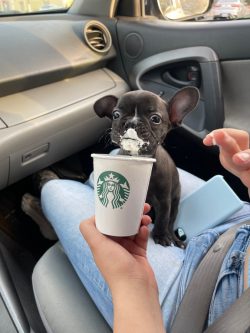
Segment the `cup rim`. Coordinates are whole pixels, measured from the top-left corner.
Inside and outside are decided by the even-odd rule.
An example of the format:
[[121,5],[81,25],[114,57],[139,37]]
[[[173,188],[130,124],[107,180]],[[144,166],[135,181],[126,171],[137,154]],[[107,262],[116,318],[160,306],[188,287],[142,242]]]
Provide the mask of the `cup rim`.
[[102,154],[98,154],[94,153],[90,155],[92,156],[90,157],[95,158],[103,159],[116,160],[120,160],[131,161],[144,162],[148,162],[153,163],[157,161],[155,160],[157,159],[144,156],[138,156],[122,155],[118,155]]

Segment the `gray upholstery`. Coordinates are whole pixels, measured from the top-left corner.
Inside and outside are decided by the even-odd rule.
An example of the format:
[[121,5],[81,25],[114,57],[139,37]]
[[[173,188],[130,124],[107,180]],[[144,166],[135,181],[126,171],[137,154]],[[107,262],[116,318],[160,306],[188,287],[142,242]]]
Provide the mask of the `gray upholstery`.
[[77,276],[59,243],[57,243],[48,250],[41,258],[36,265],[32,276],[33,288],[38,308],[47,331],[51,333],[104,333],[112,331],[101,315]]

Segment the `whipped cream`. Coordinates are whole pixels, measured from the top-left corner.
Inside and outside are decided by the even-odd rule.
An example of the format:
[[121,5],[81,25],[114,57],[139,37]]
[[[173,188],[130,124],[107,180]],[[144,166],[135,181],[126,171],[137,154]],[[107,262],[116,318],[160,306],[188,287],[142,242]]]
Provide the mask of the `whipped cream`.
[[137,132],[134,130],[136,129],[129,128],[121,138],[121,145],[122,149],[130,152],[132,156],[133,155],[138,155],[138,152],[141,147],[148,143],[144,142],[140,137],[139,139]]

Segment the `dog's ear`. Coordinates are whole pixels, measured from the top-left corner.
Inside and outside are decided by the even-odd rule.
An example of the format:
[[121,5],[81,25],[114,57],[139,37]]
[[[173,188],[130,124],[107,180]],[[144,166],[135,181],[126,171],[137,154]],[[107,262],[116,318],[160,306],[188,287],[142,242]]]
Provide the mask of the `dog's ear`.
[[172,98],[169,103],[168,109],[169,117],[170,121],[173,126],[177,126],[180,125],[184,117],[197,106],[199,99],[200,95],[198,89],[190,86],[191,87],[187,87],[183,88],[176,93]]
[[117,97],[110,95],[103,97],[95,102],[94,107],[94,109],[97,115],[102,118],[103,117],[107,117],[111,119],[112,119],[112,112],[117,103],[118,99]]

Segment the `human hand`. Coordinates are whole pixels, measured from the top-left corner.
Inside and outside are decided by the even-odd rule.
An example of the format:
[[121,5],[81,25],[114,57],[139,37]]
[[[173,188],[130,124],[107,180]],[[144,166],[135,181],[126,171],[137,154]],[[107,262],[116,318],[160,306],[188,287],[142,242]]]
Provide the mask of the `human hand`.
[[250,158],[249,139],[249,135],[247,132],[236,129],[227,128],[215,130],[210,133],[204,138],[203,143],[208,146],[217,145],[219,146],[220,153],[219,157],[222,165],[226,169],[241,179],[242,183],[250,190]]
[[[157,291],[157,287],[154,274],[148,262],[146,254],[147,245],[149,234],[148,226],[151,222],[151,218],[147,215],[143,215],[140,228],[137,235],[130,237],[112,237],[104,235],[98,231],[95,225],[95,220],[94,216],[80,223],[80,230],[83,236],[90,247],[97,265],[111,290],[117,289],[122,284],[127,283],[132,286],[133,282],[144,284],[144,283],[149,284]],[[150,208],[149,204],[145,204],[144,209],[144,214],[149,212]]]
[[[165,332],[158,296],[158,289],[154,274],[146,256],[147,243],[149,235],[148,224],[152,221],[149,216],[143,215],[140,228],[137,235],[130,237],[109,237],[104,235],[98,231],[95,225],[95,218],[93,217],[80,223],[80,230],[90,247],[97,265],[110,288],[114,307],[114,331],[119,333],[135,331],[141,333]],[[150,206],[145,203],[144,210],[144,214],[150,210]]]

